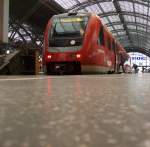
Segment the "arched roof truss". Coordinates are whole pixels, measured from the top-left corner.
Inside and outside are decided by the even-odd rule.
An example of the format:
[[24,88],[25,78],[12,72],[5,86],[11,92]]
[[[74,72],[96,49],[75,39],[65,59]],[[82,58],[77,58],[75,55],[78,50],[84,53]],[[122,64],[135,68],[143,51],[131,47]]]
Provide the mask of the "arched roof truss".
[[131,50],[136,49],[136,51],[139,49],[141,53],[142,48],[144,53],[145,51],[145,54],[150,55],[150,36],[150,1],[148,0],[97,0],[53,0],[56,2],[61,6],[67,11],[91,12],[98,14],[101,18],[104,25],[107,25],[108,28],[117,39],[121,42],[123,46],[129,50],[131,47]]

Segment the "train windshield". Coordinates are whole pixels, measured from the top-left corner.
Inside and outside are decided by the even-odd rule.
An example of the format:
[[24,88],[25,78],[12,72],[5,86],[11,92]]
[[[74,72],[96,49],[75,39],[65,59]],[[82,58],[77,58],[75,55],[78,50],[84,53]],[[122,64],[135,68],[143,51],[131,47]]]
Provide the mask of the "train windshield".
[[53,19],[52,29],[50,30],[49,39],[49,44],[50,50],[55,52],[57,49],[57,52],[59,47],[59,51],[74,50],[78,50],[80,45],[80,49],[83,41],[83,39],[84,35],[88,20],[88,17],[66,17],[62,18],[57,18]]

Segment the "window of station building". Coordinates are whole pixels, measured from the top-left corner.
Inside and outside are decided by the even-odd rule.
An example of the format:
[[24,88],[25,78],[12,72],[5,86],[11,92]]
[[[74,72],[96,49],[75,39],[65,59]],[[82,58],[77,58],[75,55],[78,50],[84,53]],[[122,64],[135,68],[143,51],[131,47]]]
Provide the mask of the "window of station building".
[[105,45],[104,32],[104,28],[102,27],[100,28],[99,37],[99,44],[100,44],[104,46]]

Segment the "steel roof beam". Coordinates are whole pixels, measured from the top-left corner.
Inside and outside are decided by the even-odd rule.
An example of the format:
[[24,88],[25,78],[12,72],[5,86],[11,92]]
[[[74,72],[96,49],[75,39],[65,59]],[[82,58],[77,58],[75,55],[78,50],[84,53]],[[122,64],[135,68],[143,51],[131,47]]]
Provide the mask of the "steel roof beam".
[[[124,35],[120,35],[117,39],[121,41],[127,40],[125,38],[126,36]],[[146,37],[144,33],[143,34],[141,33],[139,37],[139,39],[140,37],[142,41],[146,40]],[[134,35],[130,37],[133,38],[134,37],[133,41],[136,41]],[[150,40],[150,37],[149,38]]]
[[[113,25],[116,26],[114,25],[119,25],[123,24],[119,21],[117,22],[107,23],[106,26],[109,27]],[[137,25],[144,28],[149,27],[150,27],[150,25],[146,25],[138,22],[137,22],[136,26]],[[129,25],[134,25],[135,27],[135,22],[130,22],[126,21],[126,24]],[[150,29],[149,28],[149,30],[150,30]]]
[[[18,32],[18,34],[21,38],[24,43],[26,43],[26,41],[22,34],[19,32],[18,28],[14,27],[13,27],[13,23],[12,26],[14,29],[16,35]],[[14,34],[13,38],[10,38],[11,42],[14,38],[15,36]]]
[[[147,19],[147,15],[146,15],[139,13],[135,13],[137,12],[133,13],[133,12],[132,12],[123,11],[119,12],[119,14],[123,15],[127,15],[137,17],[144,19],[148,20]],[[103,14],[98,14],[99,16],[104,17],[115,15],[119,15],[118,14],[118,12],[110,11],[111,12],[101,13]],[[149,21],[150,19],[150,18],[148,19]]]
[[[104,13],[104,11],[100,4],[97,4],[101,11]],[[112,23],[108,17],[107,19],[110,24]],[[115,30],[114,26],[112,26],[114,30]]]
[[[119,0],[117,1],[122,1],[131,2],[132,4],[133,1],[138,4],[140,5],[147,6],[147,4],[143,3],[142,2],[133,0],[134,1],[128,0]],[[144,2],[148,2],[148,0],[141,0]]]
[[[72,10],[76,10],[79,11],[77,10],[85,9],[85,7],[93,5],[99,3],[108,2],[112,2],[112,0],[88,0],[88,1],[80,3],[76,5],[75,5],[68,9],[68,11]],[[147,6],[147,5],[138,1],[135,1],[135,3],[142,5]],[[125,0],[128,2],[133,2],[130,0]],[[124,0],[117,0],[118,2],[121,1],[126,1]],[[146,2],[148,1],[146,0],[142,0]]]
[[106,2],[110,2],[113,0],[88,0],[88,1],[80,3],[79,3],[76,5],[75,5],[68,9],[68,11],[72,10],[76,10],[77,11],[83,9],[84,9],[88,6],[89,6],[100,3]]
[[33,38],[32,35],[23,27],[24,26],[12,19],[9,20],[13,22],[12,23],[16,24],[18,27],[17,26],[18,31],[21,33],[20,34],[24,35],[20,32],[19,30],[20,29],[24,29],[22,30],[26,33],[27,37],[28,35],[33,42]]
[[148,1],[148,8],[147,15],[147,19],[146,32],[147,44],[148,42],[148,29],[149,27],[150,28],[149,26],[148,28],[148,22],[149,22],[148,19],[149,14],[150,10],[149,6],[150,8],[150,1]]
[[126,46],[125,48],[127,52],[138,52],[144,54],[149,57],[150,57],[150,55],[149,48],[142,47],[134,46]]
[[125,23],[124,17],[120,14],[121,10],[120,6],[117,1],[118,0],[113,0],[113,3],[115,7],[120,19],[122,24],[123,24],[124,30],[125,30],[127,35],[129,39],[131,44],[132,44],[132,40],[131,40],[127,26]]
[[20,23],[24,22],[26,20],[37,11],[40,6],[40,4],[38,0],[37,2],[32,9],[28,11],[26,15],[20,20]]
[[[141,30],[132,29],[128,29],[131,35],[133,31],[134,32],[135,32],[147,34],[145,31]],[[123,32],[124,32],[124,29],[118,29],[111,31],[112,33]],[[150,34],[149,32],[148,34]]]

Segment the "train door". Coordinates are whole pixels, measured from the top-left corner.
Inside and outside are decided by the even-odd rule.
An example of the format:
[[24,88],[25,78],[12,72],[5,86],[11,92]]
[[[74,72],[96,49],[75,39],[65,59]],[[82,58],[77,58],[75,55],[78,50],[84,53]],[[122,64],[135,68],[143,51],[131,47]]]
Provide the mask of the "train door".
[[118,46],[115,41],[115,51],[114,49],[115,55],[115,68],[114,66],[115,70],[115,73],[119,73],[120,71],[120,59]]
[[103,26],[101,24],[98,38],[98,49],[99,59],[98,59],[101,66],[104,66],[105,64],[105,43],[104,30]]
[[115,40],[113,38],[112,43],[112,47],[113,59],[112,58],[113,62],[113,67],[115,73],[117,70],[118,60],[117,51],[115,43]]
[[107,63],[108,61],[107,66],[109,67],[109,71],[112,72],[114,71],[115,58],[115,54],[113,49],[111,48],[113,48],[112,43],[112,39],[109,35],[107,41],[108,55],[108,59]]

